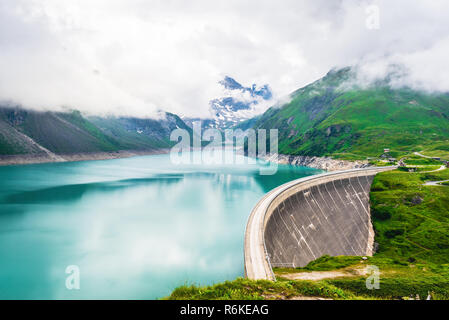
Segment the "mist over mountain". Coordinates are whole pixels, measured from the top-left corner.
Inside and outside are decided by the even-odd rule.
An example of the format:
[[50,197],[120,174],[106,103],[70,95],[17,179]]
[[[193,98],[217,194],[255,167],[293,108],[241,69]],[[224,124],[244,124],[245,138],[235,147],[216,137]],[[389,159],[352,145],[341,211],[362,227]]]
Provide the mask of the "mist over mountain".
[[390,65],[383,74],[367,77],[361,66],[332,69],[322,78],[291,93],[286,103],[277,103],[264,112],[259,111],[267,104],[273,104],[271,88],[267,85],[244,86],[228,75],[220,83],[224,90],[223,96],[210,101],[210,110],[213,115],[210,119],[180,117],[170,113],[164,113],[159,119],[117,116],[87,116],[77,111],[55,112],[32,111],[17,107],[0,106],[0,154],[4,156],[19,155],[40,156],[103,152],[116,152],[125,150],[150,151],[167,149],[174,144],[169,139],[171,131],[178,128],[190,130],[194,121],[202,121],[202,128],[279,129],[279,152],[284,154],[318,156],[330,156],[350,159],[381,155],[384,148],[390,148],[392,155],[418,150],[449,151],[449,94],[445,92],[428,91],[407,86],[402,81],[408,70],[400,65]]
[[[404,80],[410,87],[441,91],[449,90],[447,54],[449,47],[448,0],[435,0],[430,2],[403,0],[358,1],[354,0],[330,1],[321,0],[311,1],[284,0],[280,2],[265,0],[258,1],[257,5],[236,0],[230,0],[217,4],[211,1],[195,0],[193,5],[184,1],[112,1],[74,1],[67,5],[58,0],[1,0],[0,8],[0,102],[12,102],[34,110],[62,111],[61,105],[95,115],[113,114],[119,116],[142,117],[154,117],[159,109],[192,118],[210,118],[210,101],[221,97],[222,86],[218,83],[227,74],[246,86],[252,83],[269,84],[274,97],[284,97],[294,90],[320,78],[332,67],[362,64],[370,65],[369,70],[382,72],[383,66],[393,63],[403,63],[410,71]],[[374,29],[366,26],[370,17],[366,10],[370,5],[377,5],[379,14],[379,27]]]
[[368,81],[360,81],[359,67],[336,69],[331,70],[322,78],[292,93],[289,102],[269,109],[261,116],[241,124],[240,127],[279,129],[279,152],[286,154],[318,156],[330,156],[348,158],[363,158],[367,156],[378,156],[383,153],[383,148],[390,148],[393,155],[418,150],[449,150],[449,94],[445,92],[432,92],[414,89],[401,83],[403,67],[392,65],[386,76],[373,78]]
[[272,102],[273,94],[268,84],[260,86],[256,84],[246,87],[241,84],[231,77],[226,76],[219,83],[223,89],[223,97],[213,99],[209,103],[209,111],[212,117],[203,119],[199,118],[183,118],[184,121],[191,126],[194,121],[201,121],[203,128],[216,128],[221,129],[232,128],[241,122],[251,118],[263,112]]

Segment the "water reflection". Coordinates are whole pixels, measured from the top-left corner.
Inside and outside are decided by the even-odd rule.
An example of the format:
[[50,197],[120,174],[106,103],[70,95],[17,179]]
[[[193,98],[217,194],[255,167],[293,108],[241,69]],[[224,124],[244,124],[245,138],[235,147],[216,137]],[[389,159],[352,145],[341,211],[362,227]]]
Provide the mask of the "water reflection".
[[113,181],[93,183],[66,185],[39,189],[37,190],[14,193],[5,197],[3,201],[10,204],[14,203],[16,204],[20,203],[24,204],[28,203],[71,202],[79,200],[87,193],[92,192],[107,192],[116,191],[120,189],[138,187],[142,185],[152,184],[165,185],[179,182],[184,176],[177,174],[172,175],[161,175],[149,178],[142,178],[128,179]]

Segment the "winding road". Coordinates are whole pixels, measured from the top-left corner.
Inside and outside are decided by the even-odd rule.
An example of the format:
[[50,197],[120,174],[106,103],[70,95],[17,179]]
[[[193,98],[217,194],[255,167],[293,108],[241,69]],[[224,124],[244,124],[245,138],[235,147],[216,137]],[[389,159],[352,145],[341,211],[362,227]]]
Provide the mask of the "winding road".
[[444,180],[442,181],[429,181],[423,184],[425,186],[444,186],[445,188],[445,185],[441,185],[440,183],[449,182],[449,180]]
[[[448,182],[449,180],[443,180],[441,181],[429,181],[423,184],[425,186],[444,186],[439,183]],[[424,171],[419,173],[429,173],[441,171],[446,169],[447,167],[444,165],[441,166],[441,167],[435,170],[429,171]],[[428,156],[426,156],[418,152],[414,152],[415,155],[419,156],[424,158],[433,159],[432,157]]]
[[415,155],[425,158],[432,159],[432,157],[428,156],[426,156],[418,152],[414,152]]

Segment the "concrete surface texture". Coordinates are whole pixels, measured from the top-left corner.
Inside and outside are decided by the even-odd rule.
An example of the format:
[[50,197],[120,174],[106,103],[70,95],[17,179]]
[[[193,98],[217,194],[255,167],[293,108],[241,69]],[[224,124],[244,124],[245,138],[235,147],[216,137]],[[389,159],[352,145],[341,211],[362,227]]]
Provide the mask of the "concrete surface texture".
[[373,178],[378,172],[395,169],[397,167],[375,167],[327,173],[296,180],[283,185],[267,193],[256,205],[252,211],[246,228],[244,249],[245,261],[245,275],[251,279],[260,279],[275,280],[271,267],[303,267],[308,263],[324,255],[372,255],[373,251],[374,235],[370,216],[369,193]]

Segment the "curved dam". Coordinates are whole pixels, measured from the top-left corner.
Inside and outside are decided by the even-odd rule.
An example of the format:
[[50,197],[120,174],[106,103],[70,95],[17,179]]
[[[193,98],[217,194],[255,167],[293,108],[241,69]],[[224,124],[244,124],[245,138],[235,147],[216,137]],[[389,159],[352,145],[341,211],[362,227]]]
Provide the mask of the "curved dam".
[[307,177],[292,181],[270,191],[257,203],[250,215],[246,228],[244,249],[245,269],[245,276],[251,279],[259,279],[276,280],[271,267],[302,267],[314,260],[324,255],[372,255],[373,251],[374,235],[370,216],[369,193],[374,176],[380,172],[394,169],[397,167],[375,167],[334,172]]

